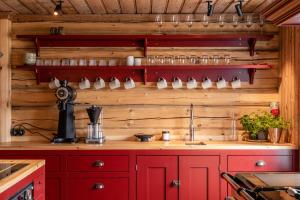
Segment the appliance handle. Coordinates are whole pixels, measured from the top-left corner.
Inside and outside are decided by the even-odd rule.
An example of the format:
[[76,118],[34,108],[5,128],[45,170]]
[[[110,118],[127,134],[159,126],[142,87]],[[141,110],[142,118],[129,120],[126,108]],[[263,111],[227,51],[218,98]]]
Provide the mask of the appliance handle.
[[238,194],[247,200],[256,200],[254,199],[247,193],[245,188],[241,187],[240,186],[233,178],[232,175],[229,174],[225,172],[223,172],[222,174],[221,172],[221,177],[225,179]]

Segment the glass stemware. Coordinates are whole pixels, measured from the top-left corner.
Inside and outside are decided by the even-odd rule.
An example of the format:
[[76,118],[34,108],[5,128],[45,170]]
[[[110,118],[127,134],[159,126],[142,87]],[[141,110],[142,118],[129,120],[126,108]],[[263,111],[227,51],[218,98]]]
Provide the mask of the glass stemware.
[[252,16],[253,15],[247,15],[246,18],[246,24],[247,28],[249,28],[253,25]]
[[209,18],[205,13],[202,18],[202,23],[205,28],[207,28],[209,24]]
[[221,28],[223,28],[225,24],[225,16],[221,14],[222,15],[219,15],[218,21],[220,29]]
[[239,21],[239,19],[237,15],[233,15],[232,18],[232,25],[235,29],[238,25]]
[[261,34],[263,32],[263,28],[265,24],[265,20],[264,16],[260,15],[259,21],[259,25],[261,30]]
[[171,20],[172,25],[174,26],[175,32],[176,33],[177,32],[177,28],[179,25],[180,19],[179,21],[179,16],[177,15],[172,15]]
[[186,23],[188,27],[189,32],[191,32],[191,30],[193,23],[193,15],[187,15],[186,18]]
[[158,27],[158,32],[161,33],[161,28],[163,24],[163,16],[160,14],[158,14],[157,16],[156,14],[155,21]]

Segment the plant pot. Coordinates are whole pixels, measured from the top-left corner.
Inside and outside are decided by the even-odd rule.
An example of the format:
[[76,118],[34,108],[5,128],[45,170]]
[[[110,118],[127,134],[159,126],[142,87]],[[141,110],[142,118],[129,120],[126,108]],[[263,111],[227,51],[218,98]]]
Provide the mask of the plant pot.
[[268,133],[265,131],[261,131],[257,133],[257,140],[268,140]]
[[269,134],[270,142],[275,143],[273,144],[278,143],[279,143],[280,137],[281,137],[282,129],[280,128],[269,128],[268,130]]

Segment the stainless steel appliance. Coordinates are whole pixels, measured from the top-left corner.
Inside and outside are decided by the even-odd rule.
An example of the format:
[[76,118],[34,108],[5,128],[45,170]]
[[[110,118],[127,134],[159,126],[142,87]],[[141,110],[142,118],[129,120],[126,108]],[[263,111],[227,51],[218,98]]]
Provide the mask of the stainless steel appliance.
[[238,173],[234,176],[227,173],[222,173],[221,175],[229,184],[233,190],[233,195],[228,199],[236,199],[241,200],[239,199],[250,200],[291,200],[300,199],[300,173],[293,173]]
[[34,200],[34,187],[33,183],[31,183],[18,192],[13,196],[8,200]]

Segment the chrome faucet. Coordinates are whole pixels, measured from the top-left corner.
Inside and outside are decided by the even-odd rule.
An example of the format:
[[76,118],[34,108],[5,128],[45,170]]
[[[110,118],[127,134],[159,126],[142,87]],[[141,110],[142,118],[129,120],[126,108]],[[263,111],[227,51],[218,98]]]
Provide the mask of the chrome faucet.
[[194,141],[195,139],[194,126],[193,121],[194,123],[194,117],[193,104],[191,104],[190,107],[190,118],[189,133],[189,139],[190,141]]

